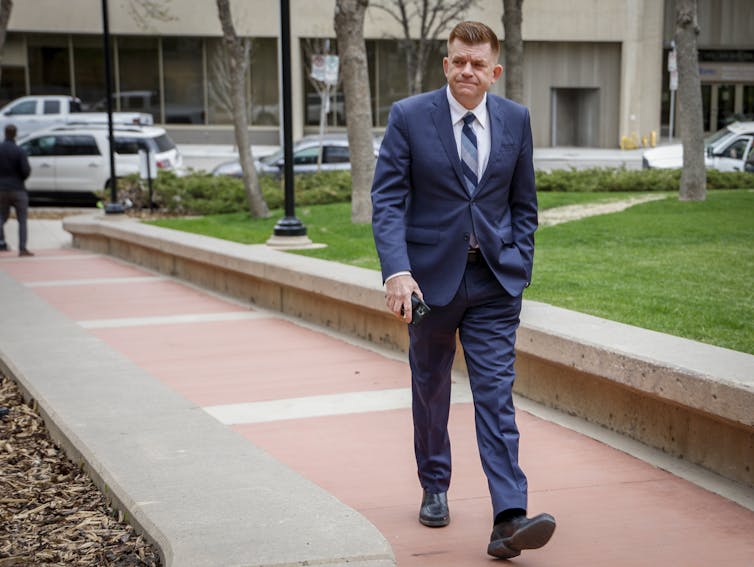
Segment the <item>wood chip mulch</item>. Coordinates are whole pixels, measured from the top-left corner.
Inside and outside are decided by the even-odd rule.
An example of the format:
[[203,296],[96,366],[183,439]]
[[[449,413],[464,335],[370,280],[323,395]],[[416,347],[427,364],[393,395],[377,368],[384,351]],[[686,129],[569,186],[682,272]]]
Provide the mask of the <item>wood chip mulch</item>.
[[0,373],[0,406],[10,409],[8,414],[0,418],[0,567],[19,566],[101,567],[160,566],[158,551],[122,519],[123,515],[112,508],[87,475],[67,458],[63,450],[51,440],[42,420],[32,405],[25,403],[14,382]]

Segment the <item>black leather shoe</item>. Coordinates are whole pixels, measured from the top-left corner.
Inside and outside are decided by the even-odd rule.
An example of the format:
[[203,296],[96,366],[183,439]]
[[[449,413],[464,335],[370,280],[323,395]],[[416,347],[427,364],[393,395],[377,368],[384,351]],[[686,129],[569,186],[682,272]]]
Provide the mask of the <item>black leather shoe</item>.
[[550,539],[555,529],[556,525],[554,517],[548,514],[541,514],[529,519],[522,515],[507,521],[499,523],[494,526],[487,552],[491,556],[503,559],[508,559],[518,556],[525,549],[536,549],[545,545]]
[[447,501],[447,492],[433,494],[425,490],[424,493],[419,515],[419,520],[421,524],[430,527],[443,527],[448,525],[450,521],[449,511]]

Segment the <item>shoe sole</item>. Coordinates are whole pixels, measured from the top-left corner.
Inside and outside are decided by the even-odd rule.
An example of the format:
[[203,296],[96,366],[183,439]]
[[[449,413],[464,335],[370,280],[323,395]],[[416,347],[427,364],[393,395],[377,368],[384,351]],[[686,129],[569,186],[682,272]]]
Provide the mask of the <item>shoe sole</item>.
[[511,537],[493,541],[488,545],[488,554],[498,558],[507,559],[520,555],[521,551],[527,549],[537,549],[543,547],[550,539],[555,529],[556,525],[554,521],[551,517],[546,516],[539,518],[535,518],[530,524],[514,533]]
[[450,518],[448,517],[441,519],[437,520],[433,520],[427,519],[420,517],[419,520],[422,525],[429,527],[444,527],[450,524]]

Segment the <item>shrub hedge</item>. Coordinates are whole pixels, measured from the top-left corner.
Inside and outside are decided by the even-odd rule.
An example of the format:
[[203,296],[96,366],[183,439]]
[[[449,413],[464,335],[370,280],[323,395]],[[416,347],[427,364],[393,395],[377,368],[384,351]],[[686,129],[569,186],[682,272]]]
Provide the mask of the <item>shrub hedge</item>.
[[[246,196],[241,179],[204,173],[194,173],[181,177],[161,171],[153,183],[153,200],[155,208],[164,214],[187,215],[201,215],[244,211],[248,208]],[[536,171],[537,191],[556,192],[675,192],[679,189],[680,170],[630,170],[619,168],[593,168],[582,170]],[[296,205],[313,205],[349,201],[351,189],[350,172],[337,171],[296,176],[294,185]],[[119,179],[118,200],[138,209],[149,209],[149,196],[146,182],[134,175]],[[708,190],[725,189],[754,189],[754,176],[750,173],[707,170],[707,186]],[[284,207],[284,192],[281,180],[268,176],[260,176],[260,186],[269,209],[279,209]]]

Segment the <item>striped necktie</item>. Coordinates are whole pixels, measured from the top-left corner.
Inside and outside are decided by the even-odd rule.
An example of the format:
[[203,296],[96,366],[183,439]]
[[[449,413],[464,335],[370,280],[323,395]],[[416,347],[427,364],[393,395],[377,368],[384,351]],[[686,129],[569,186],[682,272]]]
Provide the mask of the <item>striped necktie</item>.
[[461,155],[462,169],[469,194],[473,194],[478,184],[478,163],[477,140],[476,136],[471,126],[475,118],[474,114],[470,112],[463,117],[464,124],[462,128],[461,147]]

